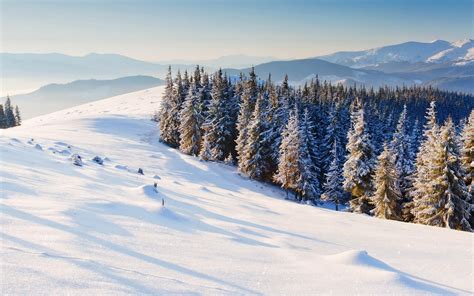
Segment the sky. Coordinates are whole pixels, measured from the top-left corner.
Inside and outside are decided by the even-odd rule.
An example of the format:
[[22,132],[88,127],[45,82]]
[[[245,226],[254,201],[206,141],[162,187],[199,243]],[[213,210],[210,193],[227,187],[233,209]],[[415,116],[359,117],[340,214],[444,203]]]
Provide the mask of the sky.
[[317,56],[343,50],[359,50],[408,41],[429,41],[440,39],[451,41],[474,37],[474,0],[448,0],[444,1],[430,0],[315,0],[311,1],[293,0],[194,0],[61,0],[0,0],[1,34],[0,52],[23,53],[27,52],[44,53],[56,52],[73,55],[82,55],[92,52],[121,54],[143,60],[158,61],[177,59],[210,59],[225,55],[242,54],[256,56],[270,56],[280,58],[300,58]]

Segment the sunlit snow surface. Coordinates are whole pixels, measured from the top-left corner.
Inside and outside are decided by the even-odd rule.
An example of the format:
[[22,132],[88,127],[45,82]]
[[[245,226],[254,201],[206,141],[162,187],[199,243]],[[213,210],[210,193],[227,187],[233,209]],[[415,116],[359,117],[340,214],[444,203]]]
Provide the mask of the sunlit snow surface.
[[[0,138],[1,208],[1,294],[47,295],[58,294],[84,295],[117,294],[294,295],[337,294],[469,294],[473,292],[473,234],[419,225],[381,220],[369,217],[298,204],[284,200],[284,193],[276,187],[248,180],[238,175],[235,168],[220,164],[202,162],[158,143],[155,124],[149,120],[151,114],[158,106],[163,87],[159,87],[95,102],[30,120],[21,127],[3,131]],[[74,166],[69,158],[74,153],[82,156],[84,167]],[[96,156],[106,159],[102,166],[90,160]],[[136,173],[142,167],[144,175]]]

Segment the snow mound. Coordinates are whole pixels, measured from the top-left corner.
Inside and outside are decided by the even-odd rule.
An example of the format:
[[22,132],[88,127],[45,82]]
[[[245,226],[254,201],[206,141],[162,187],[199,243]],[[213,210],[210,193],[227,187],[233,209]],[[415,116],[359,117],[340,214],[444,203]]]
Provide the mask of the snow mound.
[[332,262],[343,264],[358,266],[363,266],[381,269],[388,271],[394,271],[391,267],[385,263],[369,255],[367,251],[363,250],[351,250],[332,255],[326,256],[326,259]]

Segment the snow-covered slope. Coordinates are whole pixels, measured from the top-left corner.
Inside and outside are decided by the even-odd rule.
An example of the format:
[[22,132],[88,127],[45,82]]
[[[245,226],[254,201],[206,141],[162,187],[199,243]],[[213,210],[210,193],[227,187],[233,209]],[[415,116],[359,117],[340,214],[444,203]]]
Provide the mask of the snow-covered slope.
[[438,40],[431,42],[409,42],[361,51],[345,52],[339,52],[318,58],[331,62],[356,68],[368,67],[386,63],[401,62],[417,63],[421,62],[434,63],[452,63],[462,65],[468,64],[474,60],[473,54],[474,42],[471,38],[450,43],[442,40]]
[[[1,246],[1,293],[31,295],[164,294],[246,295],[383,294],[469,294],[473,293],[473,234],[451,230],[384,220],[293,203],[283,199],[284,194],[278,188],[248,180],[238,175],[234,168],[221,164],[201,162],[158,143],[155,124],[149,120],[150,113],[157,108],[163,88],[158,87],[83,105],[26,121],[23,126],[3,131],[0,138],[1,212],[0,220]],[[69,159],[71,152],[83,156],[84,167],[73,166]],[[103,166],[89,160],[97,155],[106,158]],[[142,167],[144,175],[136,173]],[[158,193],[152,186],[156,181]],[[160,206],[164,197],[165,207]]]

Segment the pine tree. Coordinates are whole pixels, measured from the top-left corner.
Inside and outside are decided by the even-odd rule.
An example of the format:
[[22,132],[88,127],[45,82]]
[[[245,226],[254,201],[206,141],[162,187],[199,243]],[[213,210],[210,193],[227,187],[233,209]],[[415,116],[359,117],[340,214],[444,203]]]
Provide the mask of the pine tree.
[[472,230],[469,224],[470,214],[470,207],[469,203],[471,199],[468,192],[462,176],[462,170],[454,126],[450,118],[441,129],[437,126],[436,121],[435,105],[433,102],[428,110],[428,122],[425,128],[425,140],[422,144],[419,152],[417,156],[417,172],[414,184],[415,191],[412,212],[414,216],[414,222],[417,223],[463,230]]
[[15,121],[17,126],[21,125],[22,121],[20,113],[18,106],[16,106],[15,109]]
[[[403,110],[400,115],[398,123],[390,145],[390,150],[394,153],[396,169],[400,179],[400,189],[403,197],[405,198],[408,194],[409,188],[411,187],[410,176],[413,172],[413,168],[412,161],[413,157],[412,153],[412,149],[410,146],[410,140],[408,132],[407,123],[407,108],[405,104]],[[408,197],[405,201],[409,201]]]
[[465,171],[465,182],[469,189],[472,195],[474,192],[474,181],[473,183],[474,175],[474,110],[472,110],[470,114],[468,119],[465,124],[462,133],[462,149],[461,160],[463,167]]
[[462,140],[461,161],[464,171],[465,178],[464,179],[470,195],[471,200],[470,201],[470,216],[471,214],[470,222],[471,228],[474,229],[474,110],[472,110],[467,121],[466,122],[463,129],[461,138]]
[[200,102],[200,94],[198,88],[198,84],[194,83],[189,87],[189,91],[180,114],[180,149],[183,153],[198,156],[202,143],[201,126],[204,120],[202,113]]
[[376,217],[386,219],[397,220],[401,220],[401,210],[400,206],[401,198],[401,192],[399,186],[399,181],[400,183],[398,172],[394,158],[393,153],[388,145],[384,144],[382,153],[378,156],[378,161],[375,172],[374,183],[375,191],[371,198],[374,208],[372,211]]
[[343,181],[342,172],[342,168],[340,165],[338,142],[335,138],[331,155],[331,161],[330,165],[326,174],[326,181],[323,187],[324,189],[324,193],[321,198],[322,200],[327,201],[331,201],[335,203],[335,209],[338,210],[338,206],[343,203],[344,193],[342,187]]
[[5,112],[4,111],[3,106],[4,105],[0,104],[0,129],[2,129],[7,128]]
[[370,198],[372,191],[372,177],[374,170],[374,149],[371,143],[370,135],[368,133],[364,117],[364,110],[360,103],[357,103],[351,115],[352,126],[348,134],[348,140],[347,149],[349,154],[345,163],[343,172],[344,178],[343,188],[351,194],[350,206],[352,211],[356,212],[369,214],[371,209]]
[[[181,104],[181,96],[180,91],[182,90],[176,91],[175,86],[172,79],[171,72],[171,67],[169,67],[168,72],[166,79],[166,84],[165,91],[162,97],[160,112],[160,119],[159,123],[160,133],[160,141],[164,142],[170,146],[175,148],[179,146],[179,128],[180,124],[179,119],[179,115]],[[178,84],[176,87],[181,88]]]
[[320,173],[319,162],[319,155],[318,146],[314,137],[313,132],[314,128],[312,124],[308,109],[305,109],[304,112],[300,127],[300,135],[301,139],[299,159],[301,175],[301,191],[304,198],[307,199],[314,200],[320,198],[321,192],[319,177]]
[[239,159],[244,153],[244,150],[246,146],[246,142],[248,137],[248,129],[249,125],[253,112],[257,96],[257,81],[255,73],[253,67],[249,75],[249,79],[245,81],[243,90],[242,95],[242,100],[238,117],[237,125],[238,137],[236,141],[236,148]]
[[226,129],[228,118],[226,103],[226,82],[223,78],[221,69],[216,74],[213,81],[211,94],[212,98],[209,108],[206,120],[204,124],[204,142],[201,158],[207,160],[212,160],[223,161],[230,151],[227,151],[229,135],[229,131]]
[[10,98],[11,97],[7,96],[4,106],[5,117],[6,121],[6,125],[9,129],[9,127],[14,127],[16,124],[13,107],[12,107]]
[[255,109],[253,113],[250,126],[247,132],[248,136],[243,154],[240,156],[238,164],[239,166],[239,170],[253,179],[262,180],[268,177],[269,171],[268,163],[269,155],[268,147],[265,144],[264,139],[268,124],[266,118],[265,109],[265,99],[263,95],[259,95],[257,99]]
[[298,195],[298,199],[302,201],[314,200],[318,198],[320,193],[319,184],[316,173],[317,171],[311,158],[311,152],[309,146],[313,140],[308,132],[309,127],[308,116],[304,116],[301,122],[296,108],[289,120],[284,132],[280,149],[280,153],[278,171],[274,178],[277,183],[281,184],[283,188],[292,190]]
[[280,187],[287,189],[287,198],[288,196],[288,190],[294,190],[298,188],[299,176],[299,170],[298,157],[300,141],[299,136],[299,121],[297,112],[294,112],[290,117],[288,122],[282,134],[282,139],[279,151],[279,161],[277,173],[274,177],[275,182],[282,185]]

